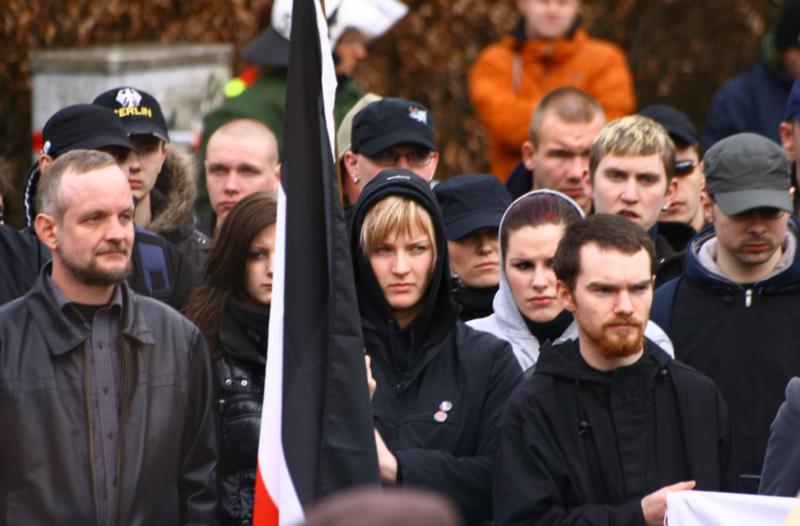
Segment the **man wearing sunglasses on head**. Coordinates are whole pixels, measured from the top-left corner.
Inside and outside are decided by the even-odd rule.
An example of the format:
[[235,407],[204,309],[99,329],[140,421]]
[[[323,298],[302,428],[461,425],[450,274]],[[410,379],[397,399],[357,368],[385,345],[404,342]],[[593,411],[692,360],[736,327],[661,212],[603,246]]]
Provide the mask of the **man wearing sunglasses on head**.
[[674,344],[676,358],[706,374],[717,383],[730,410],[736,447],[735,456],[741,491],[755,492],[766,448],[770,425],[781,402],[787,382],[800,371],[800,354],[796,351],[800,337],[800,261],[797,256],[797,222],[791,217],[792,205],[790,187],[791,165],[779,145],[760,135],[745,133],[723,139],[707,151],[704,160],[709,200],[706,204],[706,219],[714,226],[697,235],[687,247],[683,275],[663,285],[656,292],[650,317],[665,330]]
[[421,104],[413,101],[397,98],[385,98],[371,103],[354,116],[350,150],[344,154],[344,163],[347,173],[344,183],[344,195],[350,204],[355,203],[365,185],[380,172],[388,168],[406,168],[428,181],[433,179],[439,158],[435,138],[435,126],[432,116],[427,108]]

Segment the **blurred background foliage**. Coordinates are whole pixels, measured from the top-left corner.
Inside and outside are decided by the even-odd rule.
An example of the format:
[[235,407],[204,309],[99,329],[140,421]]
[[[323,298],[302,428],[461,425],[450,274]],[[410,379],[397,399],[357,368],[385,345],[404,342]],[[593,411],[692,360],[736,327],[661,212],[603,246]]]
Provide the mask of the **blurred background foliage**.
[[[19,182],[30,163],[30,73],[27,56],[31,50],[128,42],[234,42],[238,50],[257,34],[268,17],[271,0],[107,0],[101,3],[84,0],[4,0],[0,16],[0,39],[2,54],[0,65],[0,157],[8,158]],[[582,19],[593,35],[615,42],[626,51],[635,77],[638,107],[662,101],[684,109],[701,129],[706,109],[718,85],[748,66],[759,56],[761,42],[782,7],[778,0],[583,0]],[[517,16],[514,0],[404,0],[411,10],[408,16],[370,47],[370,55],[356,77],[365,88],[383,95],[395,95],[417,100],[431,107],[437,125],[442,154],[438,178],[487,169],[485,136],[471,109],[467,94],[466,73],[482,48],[500,38],[516,24]],[[236,72],[244,67],[237,55]]]

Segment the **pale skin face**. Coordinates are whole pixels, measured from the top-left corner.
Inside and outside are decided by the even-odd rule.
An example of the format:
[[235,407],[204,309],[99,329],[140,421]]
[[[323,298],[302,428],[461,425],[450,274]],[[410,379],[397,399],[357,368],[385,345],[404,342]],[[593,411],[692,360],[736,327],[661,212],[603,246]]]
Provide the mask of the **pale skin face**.
[[448,240],[448,249],[451,272],[460,278],[461,282],[467,287],[476,288],[484,288],[496,286],[499,280],[499,251],[497,229],[492,227],[486,227],[472,232],[464,238],[457,240]]
[[704,167],[695,148],[688,147],[676,150],[676,163],[690,162],[695,166],[690,173],[685,175],[676,173],[673,179],[675,186],[675,192],[672,198],[666,205],[667,209],[660,213],[659,220],[680,222],[690,224],[698,232],[704,223],[703,210],[703,203],[707,198],[705,187],[705,180]]
[[134,197],[138,200],[135,213],[135,223],[139,226],[145,227],[149,224],[152,217],[150,195],[168,153],[168,147],[164,141],[152,135],[132,135],[130,138],[136,148],[137,152],[130,152],[129,156],[138,156],[138,163],[131,164],[128,178]]
[[543,224],[536,226],[526,226],[510,233],[508,240],[507,253],[505,257],[504,270],[516,305],[522,315],[534,322],[542,323],[551,321],[559,315],[565,306],[558,296],[556,287],[557,279],[552,265],[557,246],[564,233],[564,226],[560,224]]
[[223,133],[221,129],[210,138],[207,148],[205,164],[207,189],[211,205],[217,216],[216,234],[230,211],[240,200],[254,192],[261,190],[274,190],[279,182],[279,168],[276,142],[260,134],[233,134]]
[[771,273],[783,254],[783,248],[789,217],[788,213],[774,209],[757,209],[745,212],[736,216],[727,216],[716,203],[709,203],[710,222],[713,223],[717,242],[717,257],[716,261],[724,275],[736,283],[754,283]]
[[247,303],[253,306],[265,306],[271,303],[275,246],[275,222],[261,231],[250,244],[245,271],[245,280],[247,296]]
[[434,260],[432,241],[426,232],[414,224],[409,232],[399,232],[383,240],[368,256],[373,271],[386,300],[391,308],[400,327],[404,327],[414,319],[421,309],[424,296],[430,282]]
[[604,123],[603,117],[599,115],[592,121],[587,123],[567,123],[552,113],[547,113],[542,121],[540,129],[537,134],[538,147],[529,140],[522,145],[522,159],[527,169],[534,172],[533,189],[552,189],[567,195],[577,202],[587,214],[591,208],[591,195],[583,180],[589,166],[589,152],[593,141],[599,133]]
[[348,28],[340,37],[335,46],[335,52],[338,56],[339,60],[335,67],[337,75],[341,75],[349,77],[354,75],[360,62],[367,58],[368,54],[367,46],[368,42],[366,36],[356,29]]
[[[558,295],[568,310],[573,313],[578,327],[580,352],[586,362],[596,370],[607,371],[637,362],[643,352],[643,332],[648,319],[653,296],[654,278],[651,272],[649,254],[643,249],[632,255],[615,250],[604,250],[594,243],[588,243],[580,249],[580,269],[572,292],[563,282],[558,282]],[[611,349],[617,354],[611,356]]]
[[619,156],[611,154],[601,158],[592,180],[585,178],[586,183],[591,185],[595,212],[621,215],[637,224],[647,231],[656,225],[663,204],[672,200],[675,193],[675,182],[667,183],[666,169],[658,154],[643,156]]
[[126,175],[116,166],[109,166],[78,175],[70,170],[62,176],[59,196],[64,208],[62,218],[41,212],[36,216],[35,225],[37,236],[53,253],[52,278],[68,300],[86,304],[106,304],[110,299],[116,283],[123,280],[129,271],[130,260],[134,237],[133,210],[133,199]]
[[[399,144],[389,148],[387,151],[397,156],[396,161],[391,162],[379,160],[385,152],[381,152],[372,158],[350,150],[345,153],[343,160],[348,175],[345,185],[345,192],[350,203],[355,203],[365,185],[382,171],[391,168],[402,168],[407,169],[428,181],[433,179],[438,164],[439,156],[438,152],[433,152],[422,146],[413,144]],[[423,166],[410,162],[409,155],[412,160],[417,159],[423,163],[422,159],[427,158]]]
[[517,7],[525,22],[526,37],[533,39],[543,39],[550,40],[564,37],[574,24],[579,12],[580,4],[579,0],[517,0]]

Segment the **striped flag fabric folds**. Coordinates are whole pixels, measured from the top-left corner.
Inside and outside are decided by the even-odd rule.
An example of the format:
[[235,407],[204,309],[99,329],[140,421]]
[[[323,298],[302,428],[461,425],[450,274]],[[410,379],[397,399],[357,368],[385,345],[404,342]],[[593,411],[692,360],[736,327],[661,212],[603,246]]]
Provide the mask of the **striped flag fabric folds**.
[[334,163],[332,110],[336,83],[325,18],[318,0],[294,0],[285,108],[284,139],[276,232],[276,249],[263,408],[259,446],[254,517],[254,526],[299,525],[304,519],[304,510],[316,501],[339,490],[359,485],[380,484],[366,375],[360,321],[344,217]]

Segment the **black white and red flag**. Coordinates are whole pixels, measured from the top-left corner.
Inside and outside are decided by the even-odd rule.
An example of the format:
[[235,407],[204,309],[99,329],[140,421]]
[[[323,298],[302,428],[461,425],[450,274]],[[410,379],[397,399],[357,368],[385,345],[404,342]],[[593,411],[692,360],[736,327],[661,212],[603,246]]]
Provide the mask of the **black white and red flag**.
[[364,360],[363,344],[348,241],[334,163],[333,136],[333,105],[336,82],[325,17],[319,0],[293,0],[289,66],[287,80],[281,178],[276,233],[276,247],[265,385],[265,397],[261,423],[254,517],[254,526],[296,525],[303,522],[304,510],[316,501],[339,490],[359,485],[380,484]]

